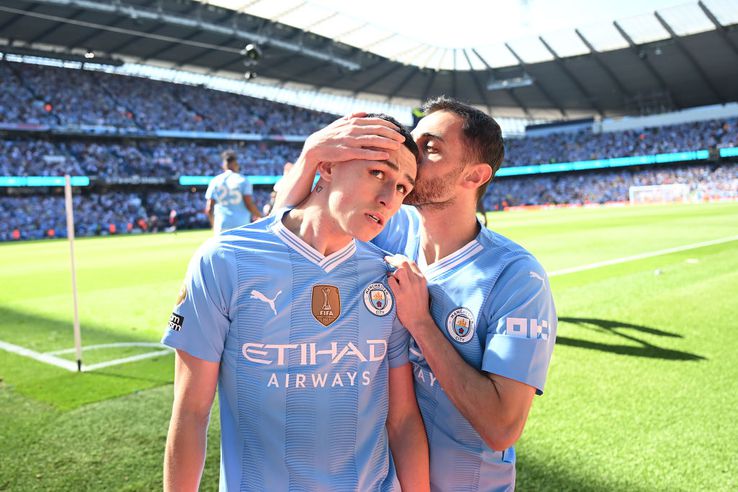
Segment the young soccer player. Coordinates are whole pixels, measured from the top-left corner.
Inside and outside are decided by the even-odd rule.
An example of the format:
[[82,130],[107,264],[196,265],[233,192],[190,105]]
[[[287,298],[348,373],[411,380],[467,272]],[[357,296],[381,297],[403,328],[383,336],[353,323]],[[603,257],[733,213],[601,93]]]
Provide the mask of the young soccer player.
[[[407,258],[387,258],[397,269],[388,283],[396,296],[399,316],[413,337],[410,357],[414,367],[415,389],[429,438],[432,489],[436,490],[512,490],[515,483],[515,443],[523,431],[534,394],[542,393],[554,344],[557,319],[546,274],[534,257],[519,245],[479,225],[476,216],[476,205],[505,156],[500,128],[491,117],[467,105],[444,97],[425,103],[425,116],[412,133],[421,151],[416,187],[405,202],[416,206],[404,206],[374,242],[390,251],[404,254]],[[374,124],[356,115],[340,120],[308,139],[303,155],[282,189],[288,192],[277,199],[288,203],[304,195],[311,182],[317,156],[341,162],[340,154],[372,158],[362,143],[372,137],[372,151],[394,148],[390,124],[377,131]]]
[[395,301],[387,286],[387,268],[381,250],[365,242],[378,234],[415,184],[417,148],[409,138],[380,161],[357,160],[338,166],[322,161],[319,182],[308,198],[292,210],[281,210],[264,220],[223,233],[207,242],[191,261],[186,279],[163,342],[177,349],[175,372],[175,397],[165,456],[164,482],[166,490],[196,490],[203,467],[207,421],[217,383],[219,389],[221,421],[221,490],[400,490],[428,490],[428,452],[424,429],[413,391],[412,370],[408,360],[409,336],[397,319]]

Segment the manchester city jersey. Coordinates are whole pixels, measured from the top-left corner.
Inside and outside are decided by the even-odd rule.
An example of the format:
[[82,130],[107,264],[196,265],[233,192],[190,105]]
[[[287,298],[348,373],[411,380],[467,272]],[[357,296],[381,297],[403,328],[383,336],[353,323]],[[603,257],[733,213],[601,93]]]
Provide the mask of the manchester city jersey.
[[253,194],[252,186],[246,177],[238,173],[229,170],[220,174],[212,179],[206,191],[205,198],[214,200],[215,204],[213,213],[214,217],[214,228],[216,233],[225,230],[241,226],[251,222],[251,214],[244,203],[243,196]]
[[394,300],[386,284],[387,266],[382,260],[384,253],[371,244],[354,241],[330,256],[323,256],[282,225],[282,213],[224,233],[208,241],[192,259],[186,276],[184,300],[176,306],[162,342],[199,358],[220,363],[219,394],[222,433],[221,490],[285,491],[290,490],[399,490],[399,484],[389,450],[386,429],[389,368],[407,364],[409,336],[396,317]]
[[[480,370],[513,379],[534,387],[538,394],[542,394],[555,339],[557,319],[547,277],[542,267],[524,248],[484,227],[475,239],[454,253],[425,268],[418,234],[419,216],[413,207],[404,207],[392,218],[378,244],[395,253],[401,253],[418,262],[428,282],[432,316],[439,328],[467,363]],[[416,394],[429,439],[431,481],[432,489],[441,491],[450,490],[490,491],[513,490],[515,481],[515,452],[513,447],[501,452],[492,450],[446,396],[416,343],[411,340],[410,357],[414,370]]]

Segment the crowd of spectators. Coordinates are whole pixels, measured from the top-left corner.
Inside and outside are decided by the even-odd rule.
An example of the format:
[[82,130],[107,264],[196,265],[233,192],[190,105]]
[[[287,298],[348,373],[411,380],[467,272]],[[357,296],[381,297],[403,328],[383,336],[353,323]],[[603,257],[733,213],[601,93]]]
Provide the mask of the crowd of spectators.
[[193,86],[93,71],[69,69],[18,63],[0,62],[0,80],[3,85],[0,118],[2,122],[26,124],[73,125],[88,125],[147,130],[170,130],[251,133],[265,135],[307,135],[333,121],[337,116],[284,104]]
[[[255,133],[265,135],[306,135],[332,121],[336,116],[278,103],[200,87],[84,70],[77,70],[0,61],[0,80],[4,87],[0,94],[0,122],[62,125],[96,125],[145,130],[184,130]],[[173,177],[179,174],[209,175],[217,168],[217,156],[228,144],[206,144],[183,140],[65,140],[58,138],[41,144],[19,140],[4,142],[0,150],[0,173],[8,175],[53,175],[61,171],[103,177],[153,176]],[[545,136],[507,139],[504,166],[554,163],[738,146],[738,117],[643,129],[596,134],[589,130],[549,134]],[[270,143],[239,144],[243,172],[247,174],[280,174],[282,163],[296,159],[300,144]],[[15,159],[20,152],[25,157],[21,163]]]
[[590,129],[574,132],[556,133],[538,137],[512,138],[505,140],[505,160],[502,166],[514,166],[591,160],[629,156],[636,156],[738,146],[738,117],[729,119],[694,122],[668,126],[604,133],[593,133]]
[[[497,210],[512,206],[562,204],[591,204],[628,201],[629,186],[679,183],[689,185],[691,199],[738,199],[738,164],[722,164],[675,167],[641,170],[603,171],[533,177],[506,178],[494,180],[489,187],[484,202],[486,210]],[[112,191],[103,194],[83,192],[74,196],[76,235],[85,236],[166,231],[209,227],[204,211],[204,190],[195,188],[185,191],[154,190]],[[63,195],[59,194],[51,195],[36,194],[23,196],[0,196],[0,214],[8,219],[0,221],[0,241],[19,239],[39,239],[51,237],[66,237],[66,224]],[[270,199],[270,190],[257,187],[254,191],[255,204],[261,209]]]
[[629,200],[629,187],[634,186],[677,184],[687,184],[690,188],[690,195],[696,200],[715,198],[738,198],[738,164],[725,164],[721,165],[699,165],[641,170],[601,171],[570,174],[557,174],[543,176],[495,179],[489,186],[483,202],[486,210],[498,210],[511,206],[561,204],[580,204],[616,202],[623,202]]
[[53,119],[49,112],[44,110],[44,102],[39,98],[37,99],[33,93],[25,86],[9,67],[7,63],[0,63],[0,83],[2,83],[2,90],[0,90],[0,123],[22,123],[34,125],[44,124]]
[[264,142],[248,143],[204,143],[185,140],[115,139],[54,139],[14,138],[0,141],[0,176],[56,176],[66,174],[103,178],[138,177],[162,177],[169,178],[181,175],[214,175],[221,171],[220,153],[229,147],[237,153],[243,175],[281,175],[284,163],[297,159],[301,149],[300,144],[281,143],[269,144]]
[[[105,126],[134,130],[169,130],[287,135],[307,135],[336,119],[333,115],[200,87],[90,71],[65,69],[0,61],[0,124],[49,125],[59,127],[81,125]],[[37,176],[82,175],[112,181],[133,178],[175,178],[180,175],[214,175],[220,172],[220,153],[229,147],[236,151],[244,175],[282,175],[285,162],[297,160],[302,144],[279,141],[231,142],[163,138],[81,137],[51,134],[44,136],[7,136],[0,141],[0,176]],[[738,197],[738,164],[710,164],[646,169],[630,168],[617,171],[602,171],[495,179],[484,198],[485,209],[492,210],[521,205],[578,204],[627,201],[629,188],[636,185],[687,183],[694,198]],[[738,146],[738,117],[608,133],[594,133],[589,130],[507,140],[504,166],[555,163]],[[140,187],[103,193],[94,188],[75,195],[76,233],[81,236],[143,232],[208,227],[202,190],[172,191]],[[0,195],[0,213],[9,220],[0,221],[0,241],[66,236],[64,201],[60,194]],[[269,200],[269,190],[256,188],[255,200],[260,210]]]
[[[205,199],[203,190],[175,191],[139,190],[135,191],[112,191],[105,193],[76,193],[73,197],[76,236],[88,236],[151,232],[159,232],[210,227],[204,211]],[[39,194],[16,196],[0,196],[0,214],[6,219],[0,222],[0,241],[67,237],[64,197],[58,193],[53,195]],[[256,189],[253,196],[259,209],[270,200],[269,190]]]

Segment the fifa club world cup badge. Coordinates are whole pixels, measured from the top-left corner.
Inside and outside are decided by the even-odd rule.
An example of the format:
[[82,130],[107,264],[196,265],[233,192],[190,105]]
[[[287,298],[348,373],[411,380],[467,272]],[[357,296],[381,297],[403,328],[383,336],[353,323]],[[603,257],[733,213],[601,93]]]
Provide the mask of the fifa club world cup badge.
[[463,307],[459,307],[451,312],[448,316],[446,324],[447,330],[452,339],[460,343],[466,343],[470,341],[474,334],[474,317],[470,310]]
[[381,283],[372,283],[365,288],[363,297],[365,305],[371,313],[377,316],[384,316],[392,310],[393,300],[391,295],[387,288]]
[[341,304],[339,291],[337,287],[329,285],[314,285],[312,291],[312,314],[316,320],[326,327],[336,321],[340,315],[341,311]]

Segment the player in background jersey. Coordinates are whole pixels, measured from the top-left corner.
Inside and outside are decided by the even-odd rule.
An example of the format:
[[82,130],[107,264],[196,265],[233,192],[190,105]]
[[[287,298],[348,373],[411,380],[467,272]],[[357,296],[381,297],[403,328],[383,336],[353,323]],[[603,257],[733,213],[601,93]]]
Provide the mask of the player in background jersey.
[[[406,130],[407,139],[396,133],[394,150],[382,153],[384,160],[357,160],[337,166],[325,161],[320,166],[321,178],[312,193],[294,209],[281,209],[266,219],[225,232],[207,242],[194,256],[162,342],[176,349],[174,400],[165,456],[164,490],[197,490],[203,466],[207,424],[217,384],[221,418],[221,490],[425,490],[429,488],[427,438],[414,394],[412,369],[408,357],[409,336],[397,318],[394,299],[387,286],[388,269],[380,249],[366,242],[378,234],[413,187],[419,153]],[[376,127],[384,119],[370,118]]]
[[246,177],[240,174],[236,153],[231,150],[226,150],[221,154],[223,172],[217,176],[210,182],[205,194],[206,202],[205,212],[216,236],[222,231],[250,223],[254,219],[262,217],[252,198],[253,190],[252,186]]
[[[432,490],[512,490],[515,483],[515,443],[523,431],[534,394],[542,394],[555,338],[557,320],[547,276],[535,258],[520,246],[480,225],[475,215],[477,203],[503,160],[504,150],[500,127],[491,117],[467,105],[444,97],[425,103],[425,116],[412,133],[421,153],[416,186],[405,202],[415,207],[403,206],[374,242],[386,250],[406,255],[387,259],[397,269],[388,282],[398,302],[398,315],[413,337],[410,357],[414,367],[415,389],[429,439]],[[319,159],[342,161],[341,156],[369,158],[363,142],[371,138],[373,148],[392,149],[395,144],[385,129],[375,133],[359,114],[341,119],[310,137],[292,173],[286,179],[277,202],[289,203],[308,192]]]

